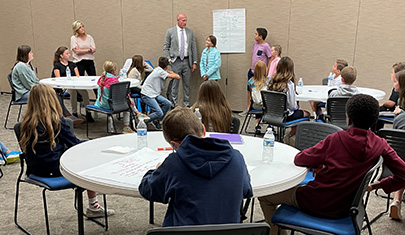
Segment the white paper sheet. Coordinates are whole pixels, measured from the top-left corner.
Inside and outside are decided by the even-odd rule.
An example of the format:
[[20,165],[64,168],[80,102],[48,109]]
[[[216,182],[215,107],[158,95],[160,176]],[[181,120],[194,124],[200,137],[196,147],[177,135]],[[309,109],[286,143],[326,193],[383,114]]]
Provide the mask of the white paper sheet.
[[219,10],[213,10],[213,34],[217,39],[217,44],[216,46],[221,53],[245,53],[245,15],[245,9],[223,9]]
[[138,186],[143,176],[148,170],[156,168],[157,163],[162,162],[168,156],[168,152],[160,152],[154,151],[148,148],[144,148],[140,150],[129,155],[103,164],[83,171],[79,172],[79,176],[80,175],[97,179],[100,179],[105,182],[109,182],[114,184],[118,183],[134,187]]

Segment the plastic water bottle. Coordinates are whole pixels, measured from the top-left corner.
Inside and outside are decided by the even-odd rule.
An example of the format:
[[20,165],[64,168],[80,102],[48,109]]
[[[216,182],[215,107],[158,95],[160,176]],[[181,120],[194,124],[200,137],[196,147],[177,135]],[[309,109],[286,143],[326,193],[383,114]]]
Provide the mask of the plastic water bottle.
[[147,126],[142,118],[140,121],[137,127],[137,142],[138,150],[143,149],[141,148],[146,147],[148,146],[147,139]]
[[195,114],[198,118],[200,121],[201,123],[202,121],[202,116],[199,110],[199,108],[195,108]]
[[304,87],[303,79],[301,78],[299,78],[299,80],[297,84],[297,92],[298,94],[302,94],[303,92],[303,85]]
[[[110,132],[114,132],[114,128],[115,129],[113,124],[113,120],[112,116],[108,116],[108,131]],[[96,113],[95,111],[94,113]]]
[[122,80],[124,78],[124,74],[123,69],[120,69],[119,74],[119,80]]
[[122,74],[123,72],[122,77],[122,79],[126,79],[127,77],[127,71],[124,69],[122,69]]
[[66,69],[66,74],[67,80],[71,80],[71,72],[69,66],[67,66]]
[[274,154],[274,147],[275,139],[272,128],[268,128],[263,138],[263,146],[262,159],[264,163],[269,163],[273,162]]
[[331,86],[333,86],[333,79],[334,75],[333,72],[330,72],[329,76],[328,77],[328,84],[329,88]]

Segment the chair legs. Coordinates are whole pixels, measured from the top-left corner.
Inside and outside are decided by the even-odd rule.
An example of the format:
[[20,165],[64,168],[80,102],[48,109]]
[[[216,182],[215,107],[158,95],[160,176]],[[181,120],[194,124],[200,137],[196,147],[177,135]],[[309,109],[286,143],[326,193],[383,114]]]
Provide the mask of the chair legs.
[[[10,101],[6,116],[4,127],[6,129],[13,129],[11,128],[7,128],[7,124],[9,116],[9,115],[11,108],[12,104]],[[19,110],[17,118],[17,121],[18,123],[21,115],[22,105],[19,105]]]
[[[15,203],[14,218],[14,222],[18,228],[26,234],[30,234],[29,232],[18,223],[17,212],[18,214],[18,204],[19,194],[19,190],[20,180],[17,180],[16,189],[16,196]],[[21,173],[20,176],[17,178],[20,179]]]

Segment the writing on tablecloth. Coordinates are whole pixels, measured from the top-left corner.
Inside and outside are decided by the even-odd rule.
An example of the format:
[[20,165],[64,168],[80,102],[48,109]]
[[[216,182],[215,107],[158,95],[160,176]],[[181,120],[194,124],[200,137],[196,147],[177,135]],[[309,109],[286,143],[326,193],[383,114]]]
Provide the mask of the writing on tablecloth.
[[118,175],[124,177],[143,176],[148,170],[153,169],[156,165],[161,159],[162,158],[159,157],[144,161],[138,158],[131,158],[112,163],[114,170],[116,167],[121,168],[111,172],[112,175]]
[[108,183],[121,184],[135,187],[138,186],[143,176],[147,171],[151,169],[155,169],[157,163],[162,162],[168,154],[166,153],[154,151],[148,148],[144,148],[131,154],[100,165],[95,167],[90,168],[83,171],[79,172],[79,174],[93,180],[100,180],[103,182]]

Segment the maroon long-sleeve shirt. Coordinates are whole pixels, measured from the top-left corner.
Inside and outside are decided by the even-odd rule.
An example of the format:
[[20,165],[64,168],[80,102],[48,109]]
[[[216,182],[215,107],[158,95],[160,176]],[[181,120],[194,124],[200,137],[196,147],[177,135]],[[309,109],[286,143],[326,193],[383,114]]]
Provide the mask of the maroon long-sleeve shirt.
[[347,216],[356,192],[366,172],[375,165],[380,155],[384,158],[384,163],[393,173],[394,177],[389,177],[381,181],[381,187],[386,193],[398,190],[405,187],[405,163],[388,144],[385,140],[375,135],[372,131],[356,128],[351,128],[346,131],[340,131],[330,135],[325,139],[313,147],[305,150],[296,155],[294,163],[299,166],[311,167],[314,168],[323,167],[316,176],[315,180],[310,182],[305,186],[297,189],[296,196],[300,209],[310,214],[330,218],[341,218]]

